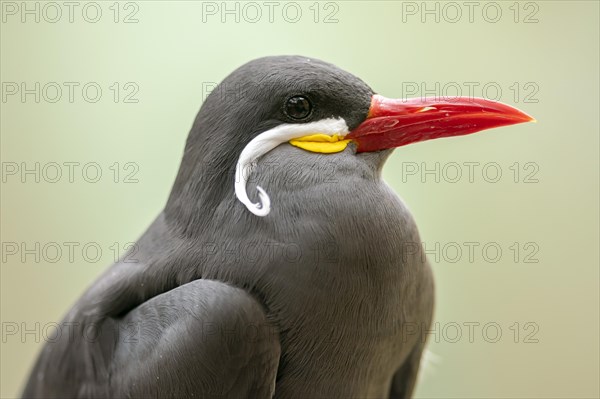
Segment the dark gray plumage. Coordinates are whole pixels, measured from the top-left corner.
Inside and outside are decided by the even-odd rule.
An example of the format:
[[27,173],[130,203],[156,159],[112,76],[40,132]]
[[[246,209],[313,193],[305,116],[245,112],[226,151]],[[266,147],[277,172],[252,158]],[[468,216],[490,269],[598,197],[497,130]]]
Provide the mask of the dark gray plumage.
[[[221,88],[244,88],[233,97],[218,88],[206,99],[189,134],[181,167],[165,209],[137,242],[136,263],[117,262],[96,281],[68,313],[64,322],[77,323],[76,333],[44,347],[23,393],[26,398],[103,397],[207,397],[348,398],[383,397],[406,398],[412,394],[424,344],[419,334],[405,334],[407,322],[427,328],[432,320],[433,286],[430,268],[422,256],[406,249],[405,244],[421,242],[413,218],[395,193],[381,180],[380,170],[391,150],[356,154],[353,144],[340,153],[324,155],[305,151],[284,143],[262,157],[248,187],[250,198],[256,197],[255,184],[265,188],[274,203],[268,217],[256,217],[235,198],[233,184],[236,160],[244,147],[256,135],[283,123],[306,123],[289,119],[281,109],[286,99],[297,94],[309,94],[315,105],[309,121],[342,116],[351,130],[366,119],[373,92],[364,82],[332,65],[300,56],[260,58],[239,68],[223,81]],[[91,326],[98,330],[97,339],[84,332]]]

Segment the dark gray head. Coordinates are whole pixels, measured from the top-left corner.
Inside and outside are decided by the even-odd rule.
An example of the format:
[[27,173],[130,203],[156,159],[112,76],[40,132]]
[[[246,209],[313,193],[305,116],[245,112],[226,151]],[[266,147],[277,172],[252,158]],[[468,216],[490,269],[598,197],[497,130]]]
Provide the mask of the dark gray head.
[[260,134],[282,124],[304,124],[330,118],[344,118],[349,129],[356,128],[367,116],[373,92],[369,86],[357,77],[331,64],[315,59],[298,56],[273,56],[253,60],[241,66],[224,79],[207,97],[196,118],[188,137],[182,163],[166,209],[173,211],[189,205],[189,200],[196,204],[203,202],[203,208],[220,202],[224,196],[232,197],[236,163],[244,147],[254,138]]
[[[235,201],[233,181],[236,180],[235,195],[255,215],[264,216],[268,214],[268,196],[261,194],[259,203],[254,203],[247,198],[245,191],[245,180],[236,175],[236,168],[250,167],[262,156],[280,145],[288,146],[287,141],[300,148],[310,162],[326,161],[332,152],[351,157],[359,153],[384,151],[417,141],[466,134],[493,127],[528,121],[532,118],[509,106],[480,99],[455,98],[451,101],[432,99],[391,100],[375,94],[367,84],[353,75],[323,61],[299,56],[275,56],[253,60],[234,71],[207,97],[195,120],[188,138],[180,169],[166,208],[167,216],[192,223],[194,219],[216,207],[225,200]],[[373,162],[381,164],[385,156],[372,156]]]

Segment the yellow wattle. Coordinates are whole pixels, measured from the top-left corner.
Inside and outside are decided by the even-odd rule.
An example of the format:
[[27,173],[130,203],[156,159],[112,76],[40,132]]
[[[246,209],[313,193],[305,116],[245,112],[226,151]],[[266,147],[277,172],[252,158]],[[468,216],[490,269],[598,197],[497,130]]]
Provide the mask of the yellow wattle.
[[310,152],[323,153],[335,153],[343,151],[351,140],[344,140],[341,136],[337,135],[313,134],[290,140],[290,144]]

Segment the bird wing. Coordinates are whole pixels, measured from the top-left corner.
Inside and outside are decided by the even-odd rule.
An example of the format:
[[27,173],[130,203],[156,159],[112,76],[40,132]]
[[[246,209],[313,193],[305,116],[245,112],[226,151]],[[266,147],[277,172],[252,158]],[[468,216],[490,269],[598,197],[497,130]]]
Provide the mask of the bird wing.
[[417,380],[419,370],[424,347],[424,345],[416,345],[406,359],[400,368],[396,372],[393,377],[389,398],[392,399],[405,399],[412,398]]
[[[24,393],[24,397],[122,397],[134,398],[163,397],[194,397],[205,398],[244,397],[269,398],[273,395],[280,354],[278,331],[268,321],[262,306],[244,290],[214,280],[195,280],[149,299],[119,318],[109,318],[103,321],[97,337],[68,345],[62,340],[57,344],[47,343]],[[76,369],[94,369],[93,373],[78,373]]]
[[111,389],[116,397],[235,397],[271,397],[274,392],[280,349],[277,331],[268,321],[261,305],[245,291],[220,282],[209,280],[195,280],[151,299],[129,313],[122,322],[130,332],[117,343],[111,374]]

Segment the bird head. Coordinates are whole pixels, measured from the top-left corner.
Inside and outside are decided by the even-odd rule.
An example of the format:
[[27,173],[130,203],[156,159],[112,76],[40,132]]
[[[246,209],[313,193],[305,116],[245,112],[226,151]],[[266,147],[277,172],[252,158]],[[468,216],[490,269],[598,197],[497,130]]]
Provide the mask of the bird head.
[[257,186],[259,202],[252,202],[247,195],[248,178],[260,158],[280,145],[289,144],[301,151],[316,153],[324,157],[334,153],[345,152],[352,156],[376,152],[388,153],[397,147],[426,140],[470,134],[487,129],[535,120],[532,117],[508,105],[483,99],[458,97],[447,99],[431,98],[389,99],[377,94],[359,78],[329,63],[301,56],[275,56],[253,60],[234,71],[208,96],[196,119],[189,136],[181,168],[173,192],[200,190],[191,179],[195,168],[219,170],[218,177],[231,176],[227,172],[235,168],[235,179],[230,182],[238,199],[249,211],[258,216],[267,216],[272,208],[268,192]]

